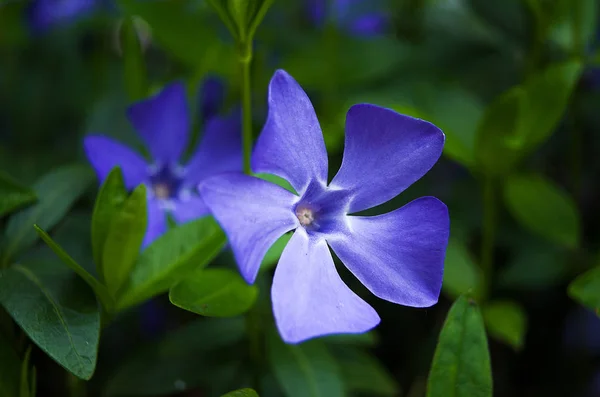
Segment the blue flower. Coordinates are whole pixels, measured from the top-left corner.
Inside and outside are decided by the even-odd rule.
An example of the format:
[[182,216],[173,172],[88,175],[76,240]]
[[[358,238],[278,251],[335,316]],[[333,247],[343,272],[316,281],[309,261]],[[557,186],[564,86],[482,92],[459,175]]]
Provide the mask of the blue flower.
[[389,18],[384,9],[382,2],[378,0],[307,0],[307,5],[309,9],[309,15],[316,25],[323,25],[328,16],[342,29],[358,36],[371,36],[383,33],[386,29],[389,23]]
[[[208,214],[208,210],[195,188],[204,179],[219,173],[229,171],[240,171],[242,167],[242,157],[239,116],[237,111],[233,116],[225,118],[212,114],[216,109],[209,106],[220,94],[210,90],[204,90],[201,107],[206,112],[203,116],[204,124],[204,136],[197,149],[186,166],[182,166],[179,161],[186,147],[191,126],[184,85],[180,83],[171,83],[155,96],[132,105],[127,112],[128,118],[147,146],[152,158],[151,164],[129,148],[107,137],[96,135],[86,136],[84,144],[86,154],[101,182],[116,165],[121,167],[126,187],[130,190],[143,183],[148,186],[148,229],[143,243],[144,247],[167,230],[166,213],[170,213],[176,222],[183,223]],[[215,87],[215,82],[207,81],[203,87]]]
[[328,159],[321,130],[311,102],[297,82],[286,71],[278,70],[269,84],[269,116],[253,152],[252,165],[254,172],[274,174],[289,181],[298,195],[266,181],[236,172],[222,174],[205,180],[199,187],[202,197],[227,234],[242,275],[249,284],[254,282],[262,260],[269,247],[284,233],[295,230],[281,257],[275,272],[271,293],[274,315],[280,333],[286,342],[295,343],[326,334],[364,332],[376,326],[380,320],[375,310],[349,289],[337,274],[329,247],[333,250],[350,271],[376,296],[395,303],[416,307],[427,307],[436,303],[441,289],[445,251],[449,233],[449,219],[447,207],[435,197],[423,197],[389,213],[371,217],[349,215],[374,207],[391,199],[422,177],[436,162],[441,155],[445,138],[441,130],[429,123],[369,104],[354,105],[347,113],[344,159],[337,174],[328,185]]
[[75,21],[98,10],[104,0],[33,0],[29,6],[28,13],[29,24],[34,31],[45,31],[57,25],[67,24]]

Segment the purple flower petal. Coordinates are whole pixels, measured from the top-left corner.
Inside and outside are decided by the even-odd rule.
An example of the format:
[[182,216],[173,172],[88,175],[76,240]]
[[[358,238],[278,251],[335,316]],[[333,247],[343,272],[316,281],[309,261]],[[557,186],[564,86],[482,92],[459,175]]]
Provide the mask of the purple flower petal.
[[289,343],[297,343],[318,336],[340,333],[360,333],[368,331],[377,325],[380,319],[375,310],[348,288],[341,279],[337,272],[325,240],[308,236],[304,228],[298,228],[285,248],[276,269],[272,287],[272,298],[274,315],[279,332],[284,340]]
[[100,182],[103,182],[113,168],[120,165],[122,171],[126,188],[129,190],[146,181],[148,177],[147,166],[146,162],[140,155],[116,141],[106,137],[97,135],[90,135],[84,138],[84,150],[86,155],[95,171]]
[[70,0],[66,1],[46,0],[34,0],[29,6],[27,12],[30,25],[33,30],[39,32],[43,31],[57,25],[72,22],[90,13],[96,9],[100,2],[97,0]]
[[142,245],[142,249],[146,247],[163,234],[167,231],[167,222],[166,215],[158,200],[153,199],[149,198],[147,202],[148,214],[148,218],[146,234],[143,241]]
[[384,14],[374,13],[370,13],[372,14],[362,15],[349,23],[349,28],[352,33],[358,36],[374,36],[383,33],[386,27],[387,23],[387,19]]
[[436,163],[442,152],[445,137],[441,130],[429,122],[399,114],[391,110],[368,104],[353,105],[347,112],[345,146],[342,164],[339,171],[332,181],[330,185],[349,190],[354,197],[350,204],[349,212],[356,212],[376,206],[393,198],[419,179]]
[[204,201],[201,197],[191,197],[184,200],[177,200],[172,214],[176,222],[180,224],[188,222],[196,219],[206,215],[210,212]]
[[285,179],[301,194],[311,179],[318,179],[326,184],[328,163],[326,150],[321,130],[313,107],[307,95],[293,78],[286,72],[282,70],[277,70],[271,80],[269,86],[268,101],[269,109],[267,121],[255,147],[252,165],[254,171],[274,174]]
[[200,105],[200,117],[205,124],[209,120],[218,115],[219,110],[223,104],[225,93],[225,88],[221,79],[215,76],[209,76],[203,80],[198,96],[198,101]]
[[200,194],[227,235],[242,275],[249,284],[254,282],[262,260],[267,251],[280,236],[298,226],[299,222],[294,213],[293,206],[298,198],[288,191],[276,185],[257,178],[248,176],[241,173],[226,173],[206,180],[199,186]]
[[437,302],[442,284],[444,259],[449,233],[449,219],[447,207],[438,199],[431,197],[422,197],[392,212],[372,217],[348,216],[349,233],[333,235],[327,241],[340,259],[357,278],[375,295],[386,300],[408,306],[419,307],[429,307]]
[[185,88],[182,83],[172,83],[154,96],[139,102],[129,107],[127,114],[133,126],[144,140],[154,160],[164,164],[169,164],[175,162],[179,159],[186,147],[190,125],[189,111],[187,106]]
[[243,159],[241,135],[241,122],[238,111],[231,116],[227,118],[214,117],[207,122],[204,135],[195,153],[186,167],[185,183],[188,184],[196,185],[206,178],[210,176],[225,172],[234,171],[242,171],[243,165]]

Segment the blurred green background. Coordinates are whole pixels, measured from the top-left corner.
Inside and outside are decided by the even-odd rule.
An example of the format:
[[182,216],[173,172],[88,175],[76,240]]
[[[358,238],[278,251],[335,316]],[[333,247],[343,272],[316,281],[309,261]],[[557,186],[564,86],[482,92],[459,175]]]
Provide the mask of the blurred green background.
[[[567,288],[574,278],[599,264],[600,218],[600,63],[599,6],[597,0],[368,0],[342,16],[330,11],[321,21],[314,18],[315,1],[276,0],[256,33],[252,67],[254,131],[257,136],[266,117],[266,86],[275,69],[283,68],[296,78],[312,99],[326,138],[332,173],[341,162],[345,113],[352,103],[369,102],[431,121],[446,132],[445,154],[431,172],[396,199],[369,212],[381,214],[422,195],[435,195],[450,207],[451,239],[447,254],[443,294],[438,305],[425,310],[401,307],[371,297],[346,271],[342,277],[380,312],[382,324],[366,337],[329,342],[350,395],[424,397],[426,381],[440,328],[453,299],[468,290],[480,300],[488,332],[495,396],[600,396],[600,319],[570,296]],[[217,76],[225,82],[227,107],[239,105],[240,82],[235,44],[215,12],[203,0],[123,1],[102,5],[96,11],[41,31],[33,30],[27,18],[30,2],[0,0],[0,170],[27,186],[55,167],[84,160],[81,138],[90,133],[101,133],[142,148],[124,114],[130,99],[131,70],[125,69],[123,21],[134,25],[143,45],[143,56],[151,92],[174,80],[186,81],[191,109],[197,113],[199,84],[208,76]],[[87,387],[88,395],[142,396],[149,395],[213,396],[249,384],[250,374],[242,319],[202,319],[176,308],[163,296],[124,314],[102,332],[97,371]],[[91,263],[89,226],[96,190],[92,186],[53,230],[53,237],[80,263]],[[34,347],[31,362],[37,368],[38,396],[62,396],[75,387],[57,364]],[[261,396],[287,396],[278,371],[265,370]],[[356,18],[369,13],[384,16],[383,28],[367,34],[353,29]],[[48,248],[39,244],[24,255],[64,268]],[[223,253],[215,262],[231,263],[231,256]]]

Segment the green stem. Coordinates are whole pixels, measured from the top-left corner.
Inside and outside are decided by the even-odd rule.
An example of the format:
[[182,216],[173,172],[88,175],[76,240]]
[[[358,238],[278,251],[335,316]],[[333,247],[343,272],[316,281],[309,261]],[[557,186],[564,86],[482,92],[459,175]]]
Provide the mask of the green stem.
[[67,375],[66,384],[67,382],[68,396],[71,397],[87,397],[86,383],[82,380],[71,373],[67,371],[66,373]]
[[485,177],[483,189],[483,223],[481,249],[481,267],[483,272],[484,282],[484,298],[490,295],[491,283],[493,272],[493,262],[496,220],[496,202],[494,180],[489,177]]
[[246,314],[246,328],[249,340],[249,349],[250,359],[253,366],[253,389],[261,396],[261,385],[263,361],[262,363],[263,349],[262,336],[260,320],[260,316],[258,310],[258,305],[256,305]]
[[251,175],[251,166],[252,136],[252,117],[251,94],[251,81],[250,70],[252,58],[252,42],[248,41],[240,45],[239,59],[241,75],[241,88],[242,110],[242,127],[243,149],[243,158],[244,172]]

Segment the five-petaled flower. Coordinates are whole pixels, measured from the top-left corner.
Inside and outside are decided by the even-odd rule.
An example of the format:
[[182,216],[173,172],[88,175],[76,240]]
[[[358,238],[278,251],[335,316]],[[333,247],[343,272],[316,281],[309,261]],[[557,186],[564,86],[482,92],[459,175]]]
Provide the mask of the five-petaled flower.
[[278,70],[269,84],[269,111],[267,121],[253,153],[252,166],[255,172],[275,174],[289,181],[298,195],[264,180],[234,172],[208,178],[199,187],[202,197],[227,234],[242,275],[248,283],[254,282],[265,252],[283,233],[296,229],[282,254],[275,272],[271,294],[275,321],[285,342],[296,343],[317,336],[336,333],[362,333],[374,327],[381,321],[376,311],[347,287],[337,273],[328,245],[355,276],[376,296],[395,303],[416,307],[427,307],[436,303],[441,289],[445,251],[449,233],[449,219],[447,207],[435,197],[423,197],[389,213],[370,217],[350,215],[378,205],[391,199],[422,177],[436,162],[441,155],[445,137],[441,130],[428,122],[399,114],[387,109],[367,104],[354,105],[347,113],[345,147],[342,166],[328,185],[328,159],[320,127],[310,100],[295,80],[284,71]]
[[388,17],[384,9],[382,0],[307,0],[307,5],[310,17],[318,25],[323,25],[328,17],[340,28],[357,36],[373,36],[383,33],[389,24]]
[[242,157],[239,116],[237,111],[227,117],[222,117],[215,114],[216,98],[221,96],[219,85],[214,80],[208,79],[203,86],[200,114],[204,123],[204,134],[202,140],[186,166],[180,165],[179,161],[186,147],[191,126],[189,112],[186,101],[185,87],[180,83],[171,83],[155,96],[132,105],[127,112],[128,118],[147,146],[153,160],[149,165],[144,158],[127,147],[107,137],[96,135],[86,136],[84,144],[86,154],[101,182],[116,165],[121,167],[127,189],[131,189],[144,182],[148,187],[148,226],[143,246],[146,246],[167,230],[167,222],[166,213],[170,213],[177,223],[183,223],[208,214],[208,210],[201,196],[197,194],[196,186],[206,178],[222,172],[242,170]]

